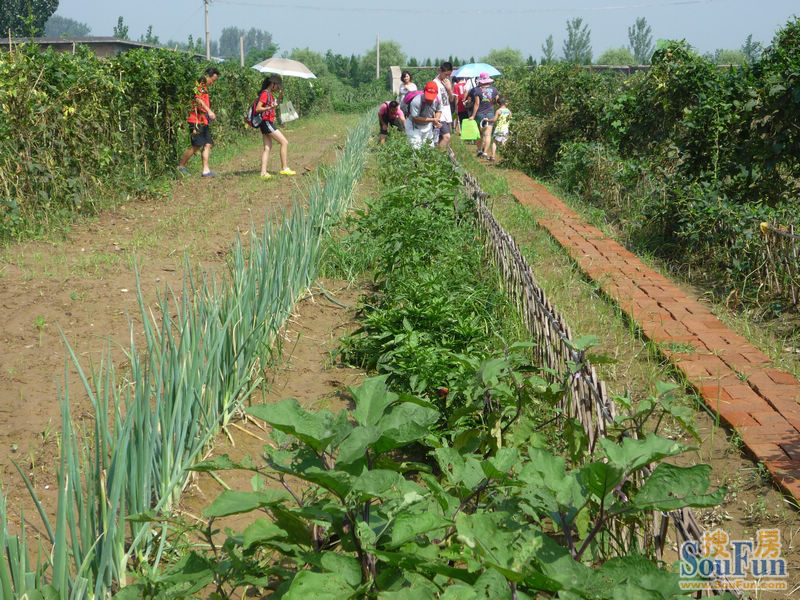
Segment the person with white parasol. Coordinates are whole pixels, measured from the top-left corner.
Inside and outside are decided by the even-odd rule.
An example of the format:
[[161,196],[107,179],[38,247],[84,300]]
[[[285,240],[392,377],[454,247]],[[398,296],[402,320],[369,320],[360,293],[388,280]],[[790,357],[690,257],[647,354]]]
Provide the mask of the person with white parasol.
[[261,178],[269,179],[272,175],[266,170],[273,140],[277,141],[280,145],[281,174],[287,176],[296,175],[295,171],[288,167],[288,141],[281,131],[277,129],[275,122],[276,114],[275,110],[282,98],[282,78],[278,75],[272,75],[263,81],[255,112],[262,115],[262,120],[259,126],[263,140],[263,150],[261,158]]
[[255,112],[261,114],[263,119],[259,127],[261,131],[264,145],[261,160],[261,177],[268,180],[271,176],[267,169],[267,165],[273,140],[280,144],[281,175],[291,176],[297,173],[288,166],[288,141],[284,134],[275,126],[276,109],[282,100],[282,75],[308,79],[316,77],[307,67],[298,61],[280,58],[271,58],[252,66],[261,72],[273,74],[263,81]]

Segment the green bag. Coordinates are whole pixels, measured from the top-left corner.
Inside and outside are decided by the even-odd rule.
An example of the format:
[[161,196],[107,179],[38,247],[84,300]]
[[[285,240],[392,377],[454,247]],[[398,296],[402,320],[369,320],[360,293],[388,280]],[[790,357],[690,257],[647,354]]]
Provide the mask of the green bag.
[[473,119],[464,119],[461,124],[461,140],[477,140],[480,136],[479,128],[477,122]]

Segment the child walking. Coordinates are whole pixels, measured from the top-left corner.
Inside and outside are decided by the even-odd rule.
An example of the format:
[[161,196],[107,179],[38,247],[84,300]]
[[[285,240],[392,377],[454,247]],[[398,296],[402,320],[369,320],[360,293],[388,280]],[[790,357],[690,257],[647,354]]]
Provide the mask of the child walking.
[[500,96],[496,100],[498,107],[493,118],[487,120],[495,124],[490,155],[488,161],[495,161],[496,155],[497,144],[504,146],[509,136],[509,124],[512,117],[512,113],[507,107],[507,101],[504,97]]

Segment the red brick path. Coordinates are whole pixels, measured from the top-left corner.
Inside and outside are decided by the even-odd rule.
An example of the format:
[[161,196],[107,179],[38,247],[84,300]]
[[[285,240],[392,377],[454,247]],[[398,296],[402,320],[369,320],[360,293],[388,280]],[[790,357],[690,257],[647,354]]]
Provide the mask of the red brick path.
[[537,210],[539,224],[548,230],[567,251],[587,275],[600,284],[602,288],[642,330],[648,338],[660,344],[663,352],[684,375],[709,407],[739,432],[749,450],[765,464],[780,487],[800,501],[800,382],[791,374],[772,368],[770,359],[744,339],[726,327],[703,305],[641,262],[636,256],[592,226],[536,182],[519,172],[509,171],[507,177],[513,194],[522,204]]

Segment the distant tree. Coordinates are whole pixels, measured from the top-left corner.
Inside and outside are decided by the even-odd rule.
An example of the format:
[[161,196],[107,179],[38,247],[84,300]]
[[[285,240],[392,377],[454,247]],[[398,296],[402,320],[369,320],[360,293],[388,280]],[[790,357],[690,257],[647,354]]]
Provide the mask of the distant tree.
[[741,50],[721,49],[717,49],[713,56],[713,61],[719,65],[736,65],[741,66],[746,64],[749,62],[746,54]]
[[529,55],[526,61],[526,65],[531,66],[535,66],[536,64],[536,60],[531,56],[533,55]]
[[590,37],[592,32],[588,29],[588,24],[584,24],[582,18],[578,17],[567,21],[567,39],[564,41],[562,49],[564,60],[567,62],[579,64],[590,64],[592,60],[592,53]]
[[152,32],[153,26],[149,25],[145,35],[140,36],[139,40],[140,42],[155,45],[160,45],[160,41],[158,37],[153,35]]
[[411,57],[407,62],[407,66],[411,67],[415,67],[419,66],[417,59],[415,57]]
[[69,18],[66,18],[54,13],[47,21],[44,28],[44,35],[51,38],[68,37],[84,37],[90,34],[91,29],[88,25]]
[[471,56],[469,60],[469,63],[474,63],[476,62],[474,57]]
[[[406,60],[406,56],[402,51],[401,46],[398,42],[390,40],[380,41],[380,72],[382,73],[390,66],[397,66],[405,64]],[[364,82],[372,81],[375,79],[377,54],[375,45],[361,57],[360,76],[359,81]]]
[[331,50],[328,50],[325,55],[325,64],[328,72],[332,74],[345,83],[350,81],[350,67],[348,58],[338,53],[334,54]]
[[10,28],[12,35],[21,36],[35,36],[42,32],[48,19],[53,15],[58,7],[58,0],[1,0],[0,5],[0,33],[7,35]]
[[[206,51],[205,38],[202,34],[195,37],[190,34],[188,36],[188,41],[184,43],[170,40],[165,43],[165,46],[171,48],[178,47],[178,49],[205,56]],[[210,52],[212,56],[219,56],[218,49],[218,42],[212,38],[210,41]]]
[[349,61],[349,73],[350,75],[349,80],[352,85],[357,85],[359,80],[360,66],[359,58],[355,54],[351,54]]
[[228,58],[239,54],[239,38],[244,36],[246,30],[236,27],[226,27],[222,29],[219,39],[219,56]]
[[753,41],[753,35],[749,34],[741,48],[741,51],[745,54],[748,63],[753,64],[759,60],[763,51],[763,47],[761,43]]
[[222,31],[219,40],[218,55],[224,57],[238,57],[240,52],[240,38],[243,38],[243,48],[246,56],[253,50],[263,51],[259,54],[268,54],[266,58],[273,56],[278,50],[277,45],[273,43],[272,36],[269,32],[253,28],[247,31],[243,29],[235,27],[225,27]]
[[596,64],[603,65],[630,65],[637,64],[631,51],[623,46],[618,48],[612,48],[607,50],[597,59]]
[[192,52],[199,53],[204,53],[204,49],[203,40],[202,36],[198,36],[195,40],[190,33],[188,39],[188,50]]
[[492,49],[488,54],[480,60],[496,66],[519,66],[524,64],[525,60],[522,54],[519,50],[508,47],[500,49]]
[[124,24],[123,17],[119,15],[117,24],[113,30],[113,37],[119,39],[127,40],[129,39],[128,35],[129,27]]
[[430,58],[428,56],[425,61],[423,66],[429,67],[432,66],[432,62]]
[[552,64],[556,59],[554,49],[554,43],[553,36],[549,35],[546,39],[544,44],[541,47],[543,55],[540,64],[544,65],[548,64]]
[[635,23],[628,28],[628,36],[630,49],[637,64],[649,64],[654,51],[652,33],[652,29],[647,23],[646,18],[642,17],[636,19]]
[[293,48],[289,54],[288,58],[299,61],[307,67],[318,77],[329,72],[324,58],[321,54],[307,47],[305,48]]
[[252,66],[269,58],[275,56],[276,52],[273,48],[263,49],[251,48],[245,55],[245,66]]

